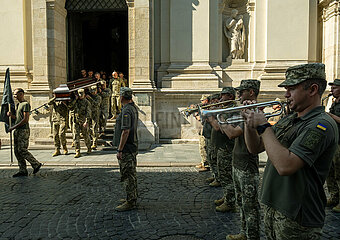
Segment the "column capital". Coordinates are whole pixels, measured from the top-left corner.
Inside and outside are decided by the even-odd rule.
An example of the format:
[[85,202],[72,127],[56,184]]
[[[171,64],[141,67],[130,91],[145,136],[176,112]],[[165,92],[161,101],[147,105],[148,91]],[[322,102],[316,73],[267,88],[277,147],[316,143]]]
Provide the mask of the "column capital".
[[134,0],[126,0],[126,2],[129,8],[130,6],[130,8],[134,7]]

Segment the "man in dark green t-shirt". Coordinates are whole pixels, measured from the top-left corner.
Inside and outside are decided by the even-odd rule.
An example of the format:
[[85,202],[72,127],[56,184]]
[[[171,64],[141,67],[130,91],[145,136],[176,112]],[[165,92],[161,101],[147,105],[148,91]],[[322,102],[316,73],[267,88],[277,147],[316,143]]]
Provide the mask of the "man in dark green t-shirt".
[[41,163],[37,161],[34,157],[28,150],[30,131],[29,126],[30,104],[25,100],[24,95],[24,90],[20,88],[15,89],[13,94],[14,98],[18,100],[16,112],[16,116],[9,111],[7,115],[14,119],[15,119],[15,125],[10,128],[10,131],[14,130],[14,152],[18,162],[19,168],[19,172],[13,175],[13,177],[29,176],[26,165],[26,159],[30,163],[33,169],[33,174],[37,173],[40,169],[42,165]]
[[[259,212],[260,208],[258,200],[258,184],[259,180],[258,161],[258,155],[249,153],[245,144],[244,135],[243,124],[238,125],[236,127],[230,124],[224,124],[220,127],[230,139],[235,139],[235,143],[233,151],[232,160],[233,181],[235,188],[235,194],[236,202],[240,209],[241,227],[240,233],[236,235],[228,235],[227,239],[233,240],[236,239],[240,240],[247,239],[249,240],[254,239],[260,239],[260,230],[259,226],[260,220],[260,214]],[[240,86],[235,89],[239,92],[240,102],[242,103],[249,100],[252,101],[256,101],[259,93],[260,85],[260,81],[251,79],[246,80],[242,80]]]
[[[326,181],[327,183],[328,190],[331,196],[327,201],[327,206],[334,206],[332,211],[340,212],[339,194],[340,192],[340,149],[339,144],[336,151],[334,156],[332,164],[329,175]],[[336,122],[340,132],[340,79],[335,79],[334,82],[330,83],[331,87],[331,92],[335,100],[332,105],[330,109],[329,114]],[[340,136],[339,131],[337,136]]]
[[254,154],[265,150],[268,156],[267,164],[265,169],[261,191],[261,201],[265,206],[264,221],[266,234],[268,239],[319,239],[321,235],[321,229],[324,223],[326,198],[323,186],[331,165],[332,159],[338,144],[338,129],[335,122],[325,111],[321,104],[321,97],[327,85],[325,78],[325,65],[321,63],[314,63],[289,67],[286,72],[286,80],[278,86],[286,88],[285,96],[290,108],[294,113],[284,117],[272,128],[263,113],[250,110],[246,110],[243,114],[246,119],[245,130],[245,137],[248,150]]
[[[213,129],[214,140],[217,147],[217,170],[220,182],[222,187],[223,193],[223,197],[220,199],[214,201],[217,206],[215,211],[224,212],[235,211],[235,193],[233,180],[232,175],[232,153],[234,146],[235,139],[229,139],[225,133],[221,131],[220,127],[216,118],[211,115],[208,119]],[[235,106],[235,98],[235,89],[232,87],[224,87],[221,92],[220,102],[230,101],[231,102],[224,107],[231,107]]]
[[115,209],[118,211],[127,211],[136,208],[137,196],[137,180],[136,171],[137,161],[136,157],[138,153],[138,139],[137,135],[138,115],[138,111],[136,106],[132,99],[132,89],[123,86],[120,90],[120,100],[123,107],[121,112],[118,116],[116,122],[114,136],[114,145],[117,146],[117,158],[119,162],[121,178],[121,181],[124,182],[127,198],[122,201],[124,202]]

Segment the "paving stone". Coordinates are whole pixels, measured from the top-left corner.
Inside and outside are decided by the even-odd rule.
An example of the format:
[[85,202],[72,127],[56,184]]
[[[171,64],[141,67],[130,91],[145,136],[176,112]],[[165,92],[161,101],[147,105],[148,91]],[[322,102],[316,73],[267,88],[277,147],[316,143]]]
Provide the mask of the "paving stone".
[[[119,170],[115,168],[100,168],[58,167],[56,168],[44,168],[43,174],[28,177],[19,181],[10,177],[18,170],[14,169],[0,169],[0,183],[2,187],[0,191],[0,237],[11,239],[22,237],[29,239],[58,239],[115,239],[119,240],[128,239],[158,239],[183,235],[197,239],[212,240],[223,240],[227,234],[239,232],[239,213],[216,213],[213,201],[221,196],[221,189],[209,188],[205,180],[211,173],[198,173],[196,169],[191,167],[141,167],[137,169],[138,184],[140,197],[137,210],[122,213],[113,210],[119,203],[119,199],[124,196],[123,189],[119,181]],[[326,218],[323,239],[340,239],[340,215],[326,208]],[[262,225],[260,234],[264,236]]]

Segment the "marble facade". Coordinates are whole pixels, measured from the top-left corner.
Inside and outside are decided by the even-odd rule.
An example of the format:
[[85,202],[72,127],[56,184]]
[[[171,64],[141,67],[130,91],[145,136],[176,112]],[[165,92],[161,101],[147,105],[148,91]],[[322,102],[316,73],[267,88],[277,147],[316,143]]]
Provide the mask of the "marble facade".
[[[218,92],[224,86],[237,86],[242,79],[251,78],[261,80],[261,99],[273,99],[283,92],[276,85],[284,79],[284,73],[287,67],[301,63],[322,62],[326,64],[328,82],[340,77],[339,1],[331,0],[285,0],[211,0],[126,0],[128,14],[129,68],[129,81],[136,94],[135,98],[140,110],[140,121],[139,136],[143,149],[160,140],[187,139],[197,139],[197,124],[193,118],[186,119],[180,114],[180,110],[199,101],[202,94]],[[27,97],[33,108],[40,105],[48,100],[56,86],[67,81],[67,34],[65,0],[0,0],[2,7],[0,17],[0,29],[3,34],[0,40],[0,97],[2,94],[5,70],[10,66],[12,87],[23,87],[27,92]],[[228,59],[230,47],[223,31],[225,22],[231,15],[232,9],[237,9],[243,20],[245,31],[245,51],[242,59]],[[46,137],[50,132],[50,117],[47,111],[30,119],[32,143],[35,139]],[[0,138],[7,140],[8,136],[0,124]]]

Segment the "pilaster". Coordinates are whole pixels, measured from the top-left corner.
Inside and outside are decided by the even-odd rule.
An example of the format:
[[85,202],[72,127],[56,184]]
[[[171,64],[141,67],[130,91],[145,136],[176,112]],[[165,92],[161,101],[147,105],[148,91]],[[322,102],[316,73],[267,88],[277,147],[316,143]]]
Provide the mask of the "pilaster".
[[319,2],[319,7],[322,12],[323,28],[323,46],[322,59],[325,64],[326,68],[326,75],[328,81],[332,81],[336,78],[340,78],[340,25],[339,27],[340,21],[340,5],[338,1],[330,0],[323,0]]
[[138,128],[139,148],[144,149],[148,148],[153,144],[158,141],[158,127],[155,121],[155,90],[154,83],[153,38],[153,0],[137,0],[133,1],[127,1],[129,18],[129,73],[130,85],[133,90],[135,95],[134,100],[139,109],[139,120]]

